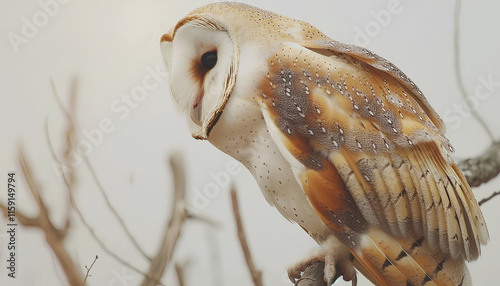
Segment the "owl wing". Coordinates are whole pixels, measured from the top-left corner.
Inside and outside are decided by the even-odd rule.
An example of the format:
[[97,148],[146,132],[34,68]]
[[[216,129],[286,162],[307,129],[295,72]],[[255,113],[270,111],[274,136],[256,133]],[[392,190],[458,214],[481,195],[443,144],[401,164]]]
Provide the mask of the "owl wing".
[[469,186],[450,156],[451,147],[442,133],[444,129],[442,122],[416,86],[395,66],[362,48],[348,46],[332,41],[315,41],[307,44],[285,43],[268,60],[270,71],[262,83],[263,92],[260,101],[267,126],[285,158],[289,161],[297,179],[320,218],[351,251],[364,274],[380,284],[391,284],[386,281],[446,281],[465,277],[463,260],[476,259],[480,252],[480,244],[486,242],[488,235],[483,217]]

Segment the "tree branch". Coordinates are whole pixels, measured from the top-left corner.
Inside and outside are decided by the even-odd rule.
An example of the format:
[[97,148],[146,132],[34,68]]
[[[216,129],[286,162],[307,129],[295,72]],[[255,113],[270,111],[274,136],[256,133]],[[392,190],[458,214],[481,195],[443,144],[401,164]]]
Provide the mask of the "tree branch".
[[485,203],[489,201],[495,197],[499,195],[500,195],[500,191],[497,191],[493,193],[488,197],[483,199],[478,202],[479,206],[481,206]]
[[48,210],[42,197],[38,186],[27,161],[26,162],[22,149],[19,152],[19,159],[24,177],[25,177],[32,195],[35,199],[39,208],[39,216],[35,219],[27,217],[17,210],[16,217],[21,224],[25,226],[30,226],[40,228],[45,234],[46,240],[53,252],[56,256],[66,276],[69,285],[76,286],[81,286],[83,280],[78,269],[73,260],[65,248],[64,243],[66,232],[55,227],[50,219]]
[[231,190],[231,195],[233,211],[237,228],[238,237],[243,251],[247,266],[250,272],[253,281],[255,286],[263,286],[262,279],[262,275],[261,271],[257,270],[254,264],[249,248],[246,238],[239,210],[239,206],[236,191],[232,185]]
[[[295,286],[326,286],[326,282],[324,280],[324,269],[325,265],[324,262],[314,262],[308,266],[301,276],[302,277],[296,281]],[[335,280],[338,278],[336,276]]]
[[170,262],[177,242],[181,232],[181,228],[186,218],[188,218],[188,214],[185,203],[186,181],[184,168],[182,160],[178,155],[174,154],[170,159],[170,164],[172,169],[174,180],[174,198],[172,208],[172,215],[164,234],[161,246],[156,256],[152,259],[148,275],[141,284],[143,286],[155,286],[162,276],[166,268]]
[[[94,229],[90,225],[90,224],[87,220],[78,206],[73,196],[73,189],[67,177],[63,173],[62,177],[69,194],[71,204],[73,208],[78,216],[82,221],[84,226],[95,240],[101,247],[105,252],[118,261],[129,268],[147,277],[147,273],[145,273],[136,267],[129,263],[118,255],[109,249],[104,243],[97,235]],[[60,164],[62,169],[62,164],[55,155],[55,151],[49,139],[49,148],[51,152],[53,159]]]
[[[103,250],[122,264],[148,278],[148,275],[113,252],[98,238],[96,233],[84,216],[77,204],[73,195],[73,186],[76,180],[72,169],[67,176],[63,171],[62,176],[64,184],[68,192],[69,201],[68,216],[72,207],[82,221],[84,225],[98,244],[102,247]],[[66,162],[69,162],[70,155],[73,147],[75,128],[74,118],[76,102],[76,81],[73,82],[70,103],[70,107],[71,113],[66,110],[57,94],[53,81],[51,83],[55,98],[61,110],[64,114],[68,122],[68,126],[65,134],[66,144],[66,149],[64,155]],[[57,156],[49,135],[48,126],[47,122],[45,127],[47,143],[53,159],[59,164],[62,171],[63,165]],[[69,218],[61,232],[64,236],[69,228]],[[87,164],[90,171],[94,173],[91,165]],[[158,281],[158,285],[163,285],[163,284]],[[64,263],[60,260],[61,263]]]
[[493,143],[484,153],[476,157],[472,158],[466,159],[458,163],[458,167],[463,173],[467,181],[471,187],[477,187],[483,183],[487,182],[497,176],[500,172],[500,143]]
[[105,201],[106,204],[119,223],[121,227],[125,232],[129,239],[135,247],[142,255],[145,258],[151,262],[151,258],[147,255],[139,244],[136,238],[135,238],[123,219],[121,215],[119,215],[116,209],[109,198],[96,173],[95,170],[90,162],[87,157],[84,157],[84,161],[86,164],[90,172],[92,177]]
[[[15,218],[18,222],[25,226],[30,227],[39,227],[40,225],[39,218],[32,218],[28,217],[22,212],[18,209],[16,209]],[[8,207],[0,203],[0,209],[2,209],[5,218],[8,218]]]

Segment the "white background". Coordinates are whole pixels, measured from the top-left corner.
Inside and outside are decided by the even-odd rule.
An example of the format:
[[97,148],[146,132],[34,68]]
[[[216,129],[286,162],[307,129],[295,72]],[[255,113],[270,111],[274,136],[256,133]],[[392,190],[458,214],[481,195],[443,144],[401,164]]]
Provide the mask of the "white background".
[[[188,204],[193,207],[196,193],[216,184],[215,193],[197,212],[220,223],[217,230],[194,220],[185,225],[174,258],[179,263],[187,262],[187,285],[252,285],[235,234],[227,186],[213,179],[213,174],[220,174],[232,160],[205,142],[195,141],[190,137],[185,122],[175,109],[164,78],[123,118],[111,108],[112,103],[142,84],[148,73],[147,68],[164,70],[159,48],[159,38],[188,12],[211,1],[174,1],[163,0],[131,1],[70,1],[66,4],[57,4],[57,9],[38,29],[23,43],[16,46],[11,43],[12,33],[23,37],[23,17],[33,24],[33,17],[45,13],[40,3],[48,2],[0,0],[0,181],[10,171],[15,171],[22,178],[17,156],[19,147],[24,149],[54,222],[59,226],[64,222],[67,193],[55,172],[45,133],[46,123],[58,156],[62,155],[66,122],[55,100],[50,84],[51,78],[63,103],[67,107],[72,79],[78,80],[77,119],[79,140],[86,140],[82,132],[98,128],[101,120],[108,118],[115,128],[93,147],[88,157],[115,206],[147,253],[151,256],[155,254],[169,214],[172,194],[172,179],[165,158],[174,152],[182,153],[189,169]],[[377,23],[374,15],[387,8],[389,1],[272,1],[254,0],[246,3],[309,22],[334,39],[351,44],[361,44],[393,62],[418,84],[434,107],[449,125],[447,134],[456,149],[456,159],[478,154],[491,143],[473,118],[457,113],[455,108],[465,104],[459,93],[453,71],[453,21],[454,1],[397,1],[400,12],[392,14],[388,23]],[[258,267],[262,269],[265,285],[290,285],[285,276],[286,267],[315,247],[313,241],[300,228],[289,223],[266,203],[249,172],[241,168],[239,174],[232,177],[238,188],[244,221],[251,249]],[[461,20],[461,53],[463,82],[470,97],[481,83],[480,77],[500,82],[500,64],[499,3],[495,1],[468,1],[463,4]],[[7,278],[5,264],[6,250],[5,219],[0,217],[0,285],[66,285],[62,272],[41,231],[33,228],[18,227],[18,279]],[[104,244],[135,266],[146,271],[147,261],[140,256],[119,228],[83,164],[77,164],[73,170],[78,178],[75,196],[78,204]],[[65,245],[81,271],[99,255],[88,281],[88,285],[139,285],[143,277],[120,264],[100,248],[76,215],[72,214],[72,225]],[[489,228],[491,239],[479,260],[469,264],[475,285],[491,285],[498,277],[498,257],[500,253],[500,223],[497,218],[499,201],[493,201],[482,207]],[[477,101],[477,108],[499,139],[500,105],[500,86],[495,86],[490,98]],[[21,179],[17,187],[17,203],[20,211],[33,217],[38,211],[25,182]],[[479,199],[499,189],[499,179],[474,190]],[[363,44],[356,40],[360,32],[375,25],[379,27]],[[169,268],[163,280],[167,285],[177,285],[173,269]],[[0,202],[6,202],[6,183],[0,184]],[[365,280],[358,285],[370,285]]]

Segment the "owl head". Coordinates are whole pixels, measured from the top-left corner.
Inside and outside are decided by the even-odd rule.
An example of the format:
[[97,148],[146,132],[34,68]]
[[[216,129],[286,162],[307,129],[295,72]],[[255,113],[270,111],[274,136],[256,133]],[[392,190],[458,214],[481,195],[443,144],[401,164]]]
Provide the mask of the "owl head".
[[[162,53],[167,65],[170,76],[171,92],[180,110],[187,113],[188,126],[193,137],[199,139],[208,139],[209,133],[217,122],[230,97],[238,90],[240,95],[244,93],[251,94],[256,83],[256,78],[265,78],[266,60],[276,51],[272,48],[285,41],[300,43],[305,41],[308,37],[327,38],[309,24],[241,3],[228,2],[210,4],[196,9],[183,18],[166,34],[162,36],[160,44]],[[237,74],[240,79],[236,82]]]
[[199,9],[194,11],[182,19],[166,34],[161,37],[161,50],[170,74],[170,83],[172,95],[180,110],[187,112],[189,129],[193,137],[200,139],[207,139],[211,129],[216,123],[235,86],[239,60],[239,49],[235,33],[232,26],[216,14],[206,13]]

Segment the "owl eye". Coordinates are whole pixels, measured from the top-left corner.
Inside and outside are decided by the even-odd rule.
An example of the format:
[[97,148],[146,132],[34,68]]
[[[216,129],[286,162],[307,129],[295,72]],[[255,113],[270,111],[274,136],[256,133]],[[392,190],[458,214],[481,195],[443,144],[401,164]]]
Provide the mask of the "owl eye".
[[215,66],[217,62],[217,52],[216,51],[212,51],[204,53],[201,58],[201,62],[204,68],[205,68],[208,70],[212,69]]

